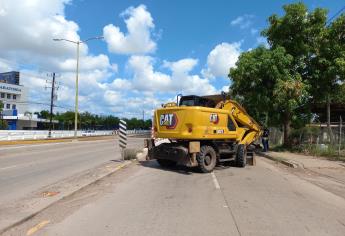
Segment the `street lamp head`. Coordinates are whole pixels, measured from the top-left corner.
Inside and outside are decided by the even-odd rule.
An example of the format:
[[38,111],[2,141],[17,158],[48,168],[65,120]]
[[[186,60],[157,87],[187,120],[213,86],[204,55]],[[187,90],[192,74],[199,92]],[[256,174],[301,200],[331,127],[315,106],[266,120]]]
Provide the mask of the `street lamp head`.
[[91,40],[97,40],[102,39],[105,37],[103,36],[95,36],[97,37],[92,37],[85,40],[81,41],[83,43],[87,42]]
[[55,38],[52,40],[57,41],[62,41],[62,39]]

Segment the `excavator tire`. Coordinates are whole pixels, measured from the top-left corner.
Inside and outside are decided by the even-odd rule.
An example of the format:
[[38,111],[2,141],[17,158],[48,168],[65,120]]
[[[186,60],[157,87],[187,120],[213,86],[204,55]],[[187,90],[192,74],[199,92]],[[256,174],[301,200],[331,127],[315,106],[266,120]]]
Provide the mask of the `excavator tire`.
[[210,146],[205,145],[200,148],[200,152],[197,155],[196,159],[198,163],[198,166],[201,172],[206,173],[212,172],[217,162],[217,156],[215,150]]
[[157,159],[157,161],[161,167],[166,168],[171,168],[175,166],[176,166],[177,163],[174,161],[162,159]]
[[242,168],[245,167],[246,163],[246,157],[247,153],[245,145],[241,144],[239,144],[237,148],[237,152],[235,160],[235,162],[237,166]]

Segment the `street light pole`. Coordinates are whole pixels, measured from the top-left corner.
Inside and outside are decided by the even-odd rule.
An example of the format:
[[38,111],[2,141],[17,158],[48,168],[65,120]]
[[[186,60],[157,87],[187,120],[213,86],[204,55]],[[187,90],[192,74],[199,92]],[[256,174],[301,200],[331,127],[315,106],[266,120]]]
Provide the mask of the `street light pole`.
[[75,105],[75,120],[74,125],[75,123],[74,132],[74,136],[75,140],[77,138],[78,122],[78,89],[79,71],[79,61],[80,49],[80,45],[81,43],[85,43],[91,40],[99,39],[103,39],[105,37],[101,36],[97,36],[99,37],[95,37],[89,38],[83,41],[79,40],[78,41],[74,41],[66,39],[52,39],[55,41],[65,41],[76,44],[77,46],[77,56],[76,75],[76,84]]
[[75,89],[76,87],[75,101],[75,121],[74,134],[74,138],[77,138],[78,122],[78,90],[79,71],[79,55],[80,41],[78,41],[77,44],[77,58],[76,75],[76,82]]

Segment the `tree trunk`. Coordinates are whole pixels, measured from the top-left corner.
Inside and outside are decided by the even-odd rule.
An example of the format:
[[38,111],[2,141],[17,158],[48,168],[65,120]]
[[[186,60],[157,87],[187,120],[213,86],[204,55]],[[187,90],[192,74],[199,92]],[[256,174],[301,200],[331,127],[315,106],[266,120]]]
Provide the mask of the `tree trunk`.
[[330,106],[331,100],[329,94],[327,97],[327,127],[329,139],[331,144],[333,144],[333,135],[331,127],[331,123],[330,119],[331,121],[330,114]]
[[284,127],[284,132],[283,137],[284,137],[283,141],[283,145],[286,146],[290,146],[291,143],[290,142],[291,124],[291,117],[290,113],[286,112],[284,115],[284,119],[283,123]]

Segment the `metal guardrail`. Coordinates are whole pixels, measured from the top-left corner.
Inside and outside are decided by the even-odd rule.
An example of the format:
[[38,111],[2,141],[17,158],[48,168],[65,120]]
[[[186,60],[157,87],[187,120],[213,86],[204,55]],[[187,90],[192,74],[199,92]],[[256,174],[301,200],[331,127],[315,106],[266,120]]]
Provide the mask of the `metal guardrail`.
[[[0,141],[23,140],[32,140],[47,139],[49,131],[47,130],[0,130]],[[113,135],[118,133],[118,131],[110,130],[106,130],[102,131],[94,131],[91,133],[85,133],[85,131],[78,131],[77,134],[78,137],[87,136],[96,136]],[[51,138],[64,138],[73,137],[74,135],[74,131],[72,130],[60,130],[58,131],[52,131],[51,134]],[[127,130],[127,134],[148,134],[152,131],[148,130]]]

